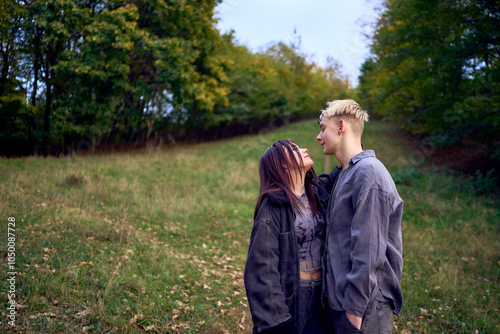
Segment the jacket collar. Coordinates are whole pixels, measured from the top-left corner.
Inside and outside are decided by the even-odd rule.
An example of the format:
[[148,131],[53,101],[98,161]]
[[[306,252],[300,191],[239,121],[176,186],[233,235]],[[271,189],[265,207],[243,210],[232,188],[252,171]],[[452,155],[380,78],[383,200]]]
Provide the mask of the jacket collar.
[[[270,192],[266,194],[265,194],[264,198],[268,198],[271,204],[276,205],[291,205],[289,200],[286,194],[283,190],[281,190],[274,192]],[[321,191],[325,189],[322,187],[318,187],[314,182],[313,185],[313,190],[315,197],[319,199],[322,202],[327,202],[328,198],[329,198],[329,194],[323,191]]]
[[289,205],[290,203],[288,197],[287,197],[285,192],[281,190],[273,192],[271,192],[265,194],[265,198],[268,198],[272,205],[281,205],[285,204]]

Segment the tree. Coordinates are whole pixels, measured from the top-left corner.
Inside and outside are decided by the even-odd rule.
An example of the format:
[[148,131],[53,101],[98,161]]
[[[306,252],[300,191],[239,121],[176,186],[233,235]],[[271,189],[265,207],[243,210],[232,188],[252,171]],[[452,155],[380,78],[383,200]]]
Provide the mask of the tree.
[[26,122],[30,111],[27,107],[26,102],[26,90],[21,87],[21,66],[23,62],[19,43],[23,36],[21,28],[24,23],[23,17],[26,15],[24,9],[16,0],[7,0],[0,3],[0,39],[1,43],[0,66],[0,146],[8,153],[26,154],[28,149],[28,144],[26,126]]
[[320,110],[324,108],[326,102],[333,99],[351,97],[353,93],[349,86],[348,80],[342,75],[340,66],[334,59],[329,59],[327,67],[323,69],[313,63],[309,63],[306,56],[300,52],[300,39],[296,34],[294,40],[289,45],[281,42],[270,45],[267,50],[260,53],[252,53],[247,47],[240,45],[234,40],[234,36],[231,32],[223,37],[224,41],[221,54],[227,61],[225,68],[228,79],[224,86],[230,91],[228,96],[229,102],[225,107],[217,105],[213,112],[208,119],[206,132],[208,136],[227,136],[249,132],[255,132],[263,128],[272,128],[302,117],[317,116]]
[[220,40],[213,15],[217,0],[154,0],[114,1],[92,0],[88,1],[58,0],[29,1],[9,0],[2,3],[1,31],[2,45],[2,70],[0,74],[1,116],[10,127],[10,131],[1,132],[8,143],[14,134],[20,135],[32,152],[59,153],[70,150],[84,137],[91,137],[93,145],[104,142],[144,140],[153,131],[168,131],[173,128],[197,128],[218,104],[224,105],[228,91],[220,85],[225,79],[222,60],[217,53]]
[[497,1],[488,0],[472,1],[450,0],[408,0],[391,0],[385,2],[386,9],[379,18],[371,49],[374,56],[366,61],[361,68],[359,91],[366,104],[375,110],[378,115],[385,116],[402,123],[404,127],[415,133],[426,134],[433,145],[448,145],[468,140],[486,144],[486,148],[493,156],[498,153],[500,117],[500,102],[497,83],[500,78],[499,60],[500,52],[500,7]]
[[334,93],[343,94],[349,92],[348,81],[340,77],[339,67],[335,64],[325,69],[308,62],[300,50],[300,39],[297,34],[292,44],[276,43],[263,53],[252,53],[246,47],[238,45],[230,35],[221,36],[215,26],[214,9],[220,0],[43,0],[37,1],[7,0],[1,4],[0,28],[2,43],[0,83],[0,131],[1,154],[63,154],[78,149],[80,141],[91,142],[92,149],[103,143],[137,142],[168,135],[193,136],[204,139],[257,131],[262,128],[276,126],[311,112],[315,114]]

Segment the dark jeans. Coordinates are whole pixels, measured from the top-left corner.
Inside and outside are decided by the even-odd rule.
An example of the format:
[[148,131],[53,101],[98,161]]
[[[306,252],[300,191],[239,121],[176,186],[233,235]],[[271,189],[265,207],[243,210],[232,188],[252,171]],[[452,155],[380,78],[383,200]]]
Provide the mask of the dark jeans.
[[333,321],[336,334],[342,334],[346,333],[348,334],[371,333],[381,334],[392,333],[394,321],[393,310],[391,305],[374,299],[368,306],[362,318],[361,330],[358,330],[347,317],[344,311],[335,311],[330,309],[330,314]]
[[322,279],[304,280],[300,280],[300,297],[298,303],[298,318],[297,325],[299,334],[322,334],[332,332],[333,330],[331,323],[329,317],[328,312],[322,305],[321,299],[322,289]]

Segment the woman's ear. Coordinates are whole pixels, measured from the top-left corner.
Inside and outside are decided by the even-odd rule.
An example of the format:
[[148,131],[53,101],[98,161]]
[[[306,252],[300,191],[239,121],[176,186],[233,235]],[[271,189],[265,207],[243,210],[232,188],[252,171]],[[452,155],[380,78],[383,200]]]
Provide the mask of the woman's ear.
[[288,168],[287,163],[284,159],[283,161],[282,159],[281,164],[284,169],[287,169]]

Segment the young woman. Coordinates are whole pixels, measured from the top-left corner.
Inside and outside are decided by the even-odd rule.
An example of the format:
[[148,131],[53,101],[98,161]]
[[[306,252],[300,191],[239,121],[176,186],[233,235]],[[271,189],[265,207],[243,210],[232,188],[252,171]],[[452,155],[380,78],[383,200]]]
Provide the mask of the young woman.
[[255,209],[253,226],[244,277],[246,291],[254,325],[253,333],[325,333],[327,317],[321,301],[322,285],[322,259],[325,231],[325,209],[328,202],[328,193],[323,187],[319,186],[318,179],[312,167],[313,163],[306,149],[302,149],[290,140],[280,140],[267,149],[261,158],[259,167],[260,177],[260,192]]

